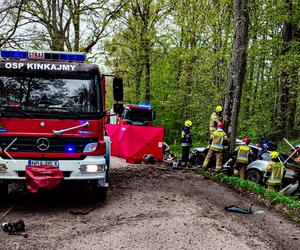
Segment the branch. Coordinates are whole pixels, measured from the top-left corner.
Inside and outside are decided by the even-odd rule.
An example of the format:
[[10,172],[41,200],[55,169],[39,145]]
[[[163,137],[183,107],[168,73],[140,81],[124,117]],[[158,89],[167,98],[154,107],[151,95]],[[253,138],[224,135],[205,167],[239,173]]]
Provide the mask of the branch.
[[0,43],[0,47],[2,47],[15,33],[18,27],[18,24],[20,20],[21,12],[23,4],[25,0],[21,0],[20,4],[18,8],[17,18],[11,33],[1,42]]
[[91,42],[82,50],[87,53],[96,45],[96,44],[100,39],[106,36],[107,35],[103,35],[104,32],[107,26],[114,17],[116,13],[118,13],[123,7],[125,5],[129,2],[127,1],[124,2],[124,3],[117,6],[113,11],[109,11],[109,12],[105,17],[103,21],[103,24],[101,29],[96,28],[97,27],[97,26],[93,20],[94,27],[95,27],[96,29],[94,33],[95,33],[94,37],[93,37]]

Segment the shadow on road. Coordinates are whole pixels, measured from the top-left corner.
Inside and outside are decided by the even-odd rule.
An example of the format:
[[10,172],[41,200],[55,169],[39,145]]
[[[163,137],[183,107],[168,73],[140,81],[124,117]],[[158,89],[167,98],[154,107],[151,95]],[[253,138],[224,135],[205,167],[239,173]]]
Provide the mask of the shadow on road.
[[41,190],[35,194],[28,193],[25,188],[25,187],[11,190],[10,194],[5,200],[1,199],[0,202],[0,211],[9,207],[15,205],[14,210],[21,210],[25,212],[36,212],[56,210],[57,211],[61,211],[63,210],[68,211],[71,209],[83,209],[98,208],[105,205],[107,202],[99,201],[86,185],[80,185],[77,183],[65,183],[54,190]]

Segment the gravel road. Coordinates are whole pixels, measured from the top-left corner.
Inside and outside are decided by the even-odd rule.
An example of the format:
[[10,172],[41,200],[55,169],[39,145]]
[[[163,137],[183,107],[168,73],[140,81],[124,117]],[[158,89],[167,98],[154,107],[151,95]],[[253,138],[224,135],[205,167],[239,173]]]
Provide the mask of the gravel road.
[[[232,249],[300,249],[300,225],[287,220],[281,215],[268,208],[259,206],[250,198],[242,196],[228,188],[208,180],[192,171],[174,171],[162,165],[127,165],[124,161],[114,158],[112,164],[110,188],[107,201],[103,203],[92,201],[86,192],[79,192],[76,186],[66,187],[63,192],[48,193],[38,196],[29,197],[15,194],[11,203],[0,203],[0,216],[10,207],[15,204],[14,208],[3,218],[1,222],[21,219],[25,221],[28,237],[16,235],[8,235],[0,230],[0,249],[7,249]],[[225,212],[223,206],[234,205],[247,208],[250,203],[254,203],[253,211],[265,211],[257,214],[247,215]]]

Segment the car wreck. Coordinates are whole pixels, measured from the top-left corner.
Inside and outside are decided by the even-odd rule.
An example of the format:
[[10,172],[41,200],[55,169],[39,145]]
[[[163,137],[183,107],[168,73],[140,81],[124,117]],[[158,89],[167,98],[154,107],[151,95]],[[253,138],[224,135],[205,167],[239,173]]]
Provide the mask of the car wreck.
[[[251,161],[247,167],[246,174],[246,179],[253,182],[263,185],[265,185],[267,180],[266,171],[266,167],[270,160],[270,151],[261,152],[262,148],[250,143],[248,146],[252,149],[254,155],[251,160]],[[299,187],[300,173],[300,165],[291,157],[285,154],[280,153],[280,159],[284,164],[286,169],[284,173],[283,179],[282,188],[281,192],[290,195],[297,191]],[[191,151],[190,158],[190,163],[193,165],[202,166],[209,148],[208,146],[206,147],[201,147],[195,148]],[[233,168],[235,161],[234,157],[230,155],[226,154],[224,155],[222,172],[228,175],[233,175]],[[215,163],[214,158],[210,163],[209,168],[213,168]],[[243,142],[237,138],[236,142],[236,146],[240,145]]]

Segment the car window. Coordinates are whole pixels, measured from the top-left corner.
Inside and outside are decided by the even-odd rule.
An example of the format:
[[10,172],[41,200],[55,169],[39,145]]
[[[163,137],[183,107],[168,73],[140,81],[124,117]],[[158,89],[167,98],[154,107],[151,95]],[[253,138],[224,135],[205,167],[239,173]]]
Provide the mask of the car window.
[[263,153],[261,157],[262,157],[262,160],[266,161],[270,161],[271,160],[270,156],[270,152],[267,152]]
[[255,147],[254,148],[251,144],[250,147],[252,151],[254,154],[254,159],[257,159],[258,157],[259,150]]

